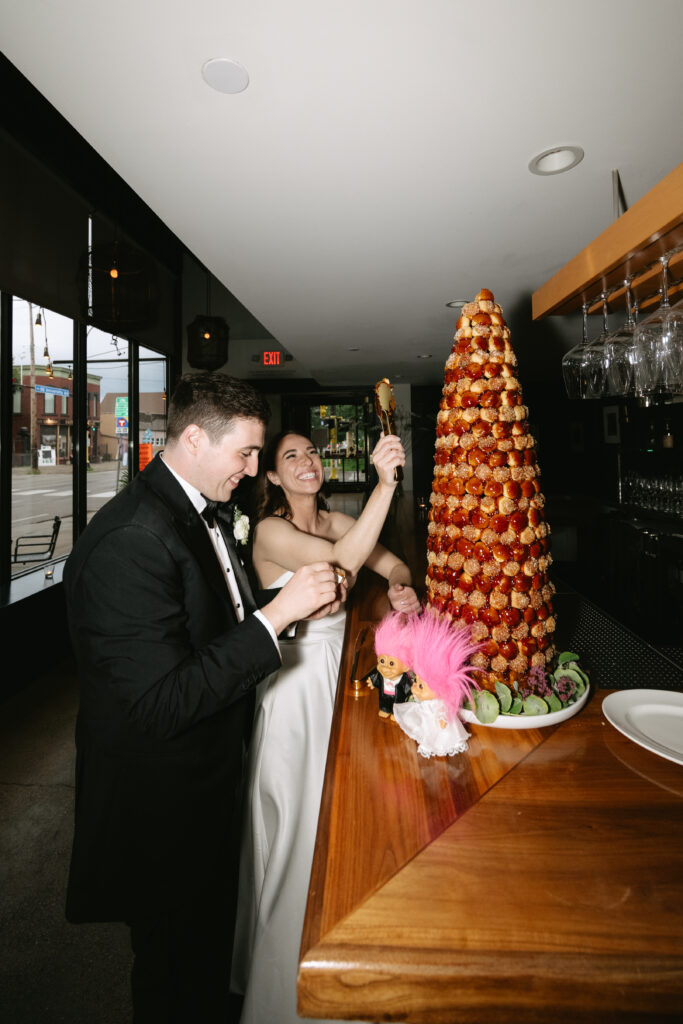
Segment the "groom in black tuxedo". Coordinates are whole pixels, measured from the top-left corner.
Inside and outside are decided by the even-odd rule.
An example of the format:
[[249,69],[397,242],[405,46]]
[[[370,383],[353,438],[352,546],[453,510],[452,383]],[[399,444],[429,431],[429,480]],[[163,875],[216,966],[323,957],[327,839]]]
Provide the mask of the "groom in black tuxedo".
[[124,921],[130,925],[134,957],[132,981],[135,1024],[178,1022],[225,1024],[238,869],[239,810],[244,742],[250,725],[255,684],[280,666],[277,637],[290,623],[336,602],[336,577],[326,562],[301,568],[281,591],[258,611],[235,548],[230,509],[221,508],[244,475],[255,475],[269,411],[265,402],[249,385],[221,374],[197,374],[182,378],[169,407],[166,449],[94,517],[68,559],[64,575],[71,634],[79,669],[81,695],[76,734],[77,750],[75,831],[67,899],[67,918],[72,921]]

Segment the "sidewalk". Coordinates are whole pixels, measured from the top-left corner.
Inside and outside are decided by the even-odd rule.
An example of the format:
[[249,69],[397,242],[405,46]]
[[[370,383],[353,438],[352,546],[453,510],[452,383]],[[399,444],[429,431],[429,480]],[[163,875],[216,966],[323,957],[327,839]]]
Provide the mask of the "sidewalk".
[[126,927],[119,924],[69,925],[64,918],[65,891],[73,828],[74,723],[77,704],[77,686],[74,666],[69,659],[53,667],[49,673],[3,703],[0,730],[0,1021],[15,1024],[121,1024],[130,1020],[129,971],[131,958]]

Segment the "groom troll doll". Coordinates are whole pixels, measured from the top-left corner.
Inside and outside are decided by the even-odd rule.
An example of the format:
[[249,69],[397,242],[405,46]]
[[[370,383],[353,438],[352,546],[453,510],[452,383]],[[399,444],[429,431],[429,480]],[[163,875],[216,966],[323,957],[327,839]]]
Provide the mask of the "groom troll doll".
[[135,1023],[181,1021],[225,1024],[238,868],[238,816],[244,742],[250,725],[255,684],[280,666],[277,637],[290,623],[336,603],[336,577],[326,562],[304,567],[260,610],[236,556],[229,517],[213,505],[228,501],[243,475],[255,475],[269,411],[266,403],[248,384],[221,374],[197,374],[182,378],[169,405],[166,448],[94,517],[68,559],[64,575],[71,636],[78,663],[81,693],[76,732],[77,749],[75,831],[67,898],[67,918],[72,921],[125,921],[130,927],[134,958],[132,982]]

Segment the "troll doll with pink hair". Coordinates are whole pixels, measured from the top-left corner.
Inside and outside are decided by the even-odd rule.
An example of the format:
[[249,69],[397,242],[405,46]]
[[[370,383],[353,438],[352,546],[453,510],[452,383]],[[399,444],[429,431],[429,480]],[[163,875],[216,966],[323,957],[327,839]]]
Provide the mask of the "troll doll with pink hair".
[[397,612],[391,612],[380,621],[375,633],[375,651],[377,655],[376,667],[366,677],[368,685],[379,690],[379,716],[394,719],[394,706],[404,702],[410,697],[412,681],[409,671],[412,655],[412,633],[407,615]]
[[471,695],[473,667],[468,664],[470,658],[480,648],[472,642],[467,628],[455,627],[430,613],[410,617],[407,624],[412,647],[410,666],[416,678],[412,686],[413,700],[394,709],[396,721],[407,735],[418,742],[418,753],[424,757],[452,755],[466,750],[469,736],[458,715],[462,702]]

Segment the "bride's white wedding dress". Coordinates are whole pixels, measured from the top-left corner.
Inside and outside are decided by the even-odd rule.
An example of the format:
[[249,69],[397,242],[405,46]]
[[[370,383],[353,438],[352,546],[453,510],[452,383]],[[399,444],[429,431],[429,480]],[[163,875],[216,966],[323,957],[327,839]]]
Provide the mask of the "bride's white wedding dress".
[[[232,987],[245,993],[241,1024],[287,1024],[301,1020],[296,1013],[296,982],[299,952],[344,632],[345,607],[323,619],[299,623],[296,639],[281,641],[282,666],[278,673],[261,683],[257,691],[255,720],[249,758],[246,817],[241,856],[240,887]],[[270,586],[282,587],[293,574],[288,571]]]

